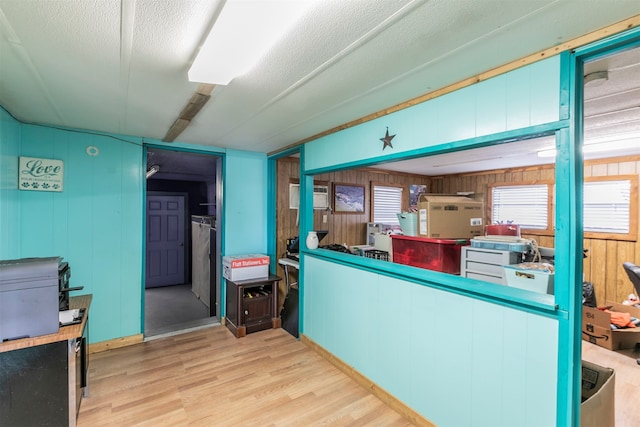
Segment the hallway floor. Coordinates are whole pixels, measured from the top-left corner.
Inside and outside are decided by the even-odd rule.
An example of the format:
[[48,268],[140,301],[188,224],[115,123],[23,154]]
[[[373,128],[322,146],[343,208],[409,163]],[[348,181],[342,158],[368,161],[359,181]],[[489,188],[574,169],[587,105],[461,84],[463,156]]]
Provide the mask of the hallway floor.
[[215,317],[209,317],[209,309],[191,292],[191,284],[178,285],[152,288],[145,289],[145,337],[157,336],[209,324],[217,323],[219,319]]

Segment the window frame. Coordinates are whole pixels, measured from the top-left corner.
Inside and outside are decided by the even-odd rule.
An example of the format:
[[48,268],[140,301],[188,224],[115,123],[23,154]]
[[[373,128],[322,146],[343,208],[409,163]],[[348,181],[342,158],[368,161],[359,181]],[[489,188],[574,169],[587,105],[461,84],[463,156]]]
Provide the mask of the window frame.
[[[589,182],[616,181],[630,181],[629,233],[616,233],[589,231],[585,231],[583,226],[583,238],[603,240],[637,241],[638,225],[638,175],[611,175],[609,176],[596,176],[584,177],[583,185]],[[556,186],[554,181],[523,181],[521,182],[497,182],[488,184],[487,207],[488,224],[492,224],[493,188],[498,187],[536,185],[546,184],[548,187],[548,195],[547,228],[543,230],[541,229],[533,229],[521,228],[521,234],[548,236],[555,236],[555,202]]]
[[520,228],[521,234],[526,234],[548,236],[553,236],[555,232],[554,222],[553,219],[555,211],[555,186],[553,181],[543,180],[545,181],[501,182],[488,183],[487,206],[487,213],[488,219],[485,223],[492,224],[493,200],[493,188],[498,187],[534,186],[533,185],[539,186],[542,185],[547,185],[547,227],[543,229]]
[[583,231],[583,238],[606,240],[637,241],[638,219],[638,175],[611,175],[609,176],[596,176],[584,177],[584,184],[591,182],[614,181],[630,181],[629,229],[628,233],[614,233],[587,231]]

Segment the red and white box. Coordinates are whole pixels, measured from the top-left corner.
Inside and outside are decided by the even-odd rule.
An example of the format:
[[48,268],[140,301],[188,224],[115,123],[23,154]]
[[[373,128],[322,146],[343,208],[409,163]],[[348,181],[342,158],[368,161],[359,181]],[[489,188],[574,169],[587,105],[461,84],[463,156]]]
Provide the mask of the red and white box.
[[236,281],[264,278],[269,277],[269,257],[263,254],[245,254],[247,255],[225,256],[223,258],[223,275],[227,280]]

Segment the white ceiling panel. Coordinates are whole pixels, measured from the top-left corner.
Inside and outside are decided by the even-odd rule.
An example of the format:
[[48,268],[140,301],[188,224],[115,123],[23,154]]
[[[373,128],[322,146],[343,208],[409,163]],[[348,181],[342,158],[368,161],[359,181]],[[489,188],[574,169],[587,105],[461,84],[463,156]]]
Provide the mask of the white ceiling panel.
[[[593,31],[640,14],[640,1],[530,0],[319,0],[312,10],[247,73],[234,79],[228,86],[216,86],[209,101],[177,140],[181,142],[264,152],[273,151],[319,133]],[[0,105],[21,121],[162,139],[199,86],[187,80],[187,72],[199,48],[225,1],[221,0],[0,0]],[[638,71],[638,57],[613,57],[585,67],[606,67],[610,72],[606,88],[596,90],[584,110],[595,119],[586,119],[603,132],[605,128],[636,129],[637,124],[633,119],[640,84],[625,77]],[[617,126],[595,117],[619,109],[626,109],[616,115]]]

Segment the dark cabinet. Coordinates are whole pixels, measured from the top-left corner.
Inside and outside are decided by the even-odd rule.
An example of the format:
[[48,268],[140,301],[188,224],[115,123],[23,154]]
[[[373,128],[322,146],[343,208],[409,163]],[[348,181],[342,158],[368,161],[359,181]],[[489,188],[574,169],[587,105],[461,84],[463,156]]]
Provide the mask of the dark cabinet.
[[271,275],[269,277],[239,281],[226,280],[226,310],[225,323],[228,329],[237,337],[242,337],[246,334],[271,328],[278,328],[282,325],[277,312],[277,286],[281,278],[277,276]]
[[[39,346],[29,347],[13,351],[0,353],[0,418],[0,426],[24,426],[71,425],[69,409],[68,352],[68,346],[66,341],[60,341]],[[71,414],[75,420],[75,413]]]
[[287,294],[280,314],[281,316],[282,328],[298,339],[299,335],[299,294],[297,286],[292,286]]
[[70,308],[84,309],[84,316],[80,323],[60,327],[58,333],[4,342],[0,342],[0,426],[75,426],[78,412],[83,394],[87,392],[88,360],[87,356],[88,314],[91,295],[83,295],[70,299]]

